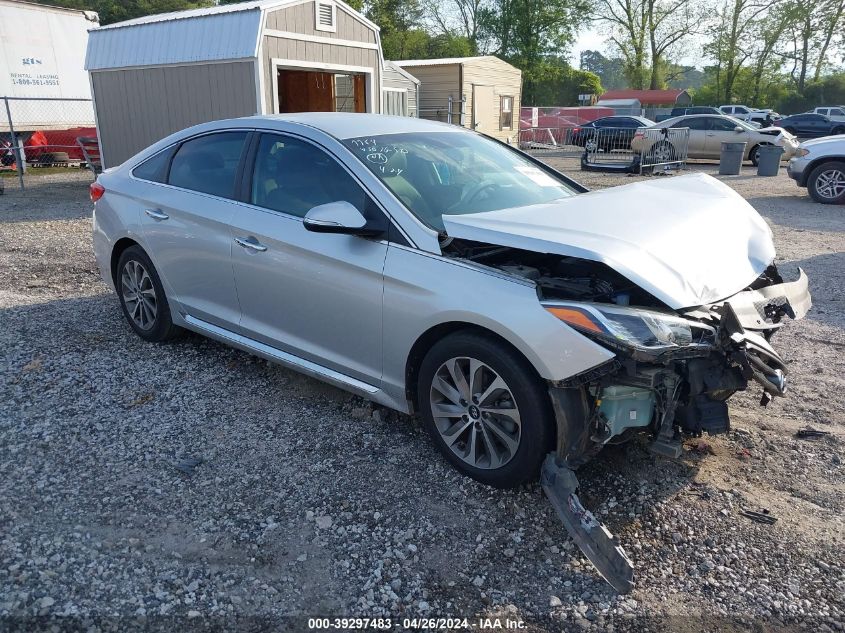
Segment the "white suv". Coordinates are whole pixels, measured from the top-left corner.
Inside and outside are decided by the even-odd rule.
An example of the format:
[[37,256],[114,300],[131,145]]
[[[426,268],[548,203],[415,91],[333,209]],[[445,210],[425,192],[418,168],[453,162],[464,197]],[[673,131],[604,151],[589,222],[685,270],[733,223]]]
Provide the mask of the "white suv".
[[845,204],[845,134],[804,141],[787,164],[787,173],[800,187],[807,187],[809,194],[815,201],[825,204]]

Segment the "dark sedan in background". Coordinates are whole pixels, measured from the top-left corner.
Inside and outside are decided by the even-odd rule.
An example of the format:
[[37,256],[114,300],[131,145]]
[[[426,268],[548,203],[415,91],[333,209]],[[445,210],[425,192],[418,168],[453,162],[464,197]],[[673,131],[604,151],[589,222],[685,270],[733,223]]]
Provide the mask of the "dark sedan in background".
[[812,113],[803,113],[785,117],[777,121],[777,125],[789,132],[801,138],[814,138],[840,134],[845,134],[845,123],[833,120],[824,115]]
[[629,149],[634,135],[638,129],[655,125],[653,121],[644,117],[634,116],[619,116],[602,117],[572,130],[572,143],[577,146],[584,147],[590,152],[600,150],[609,151],[615,149]]

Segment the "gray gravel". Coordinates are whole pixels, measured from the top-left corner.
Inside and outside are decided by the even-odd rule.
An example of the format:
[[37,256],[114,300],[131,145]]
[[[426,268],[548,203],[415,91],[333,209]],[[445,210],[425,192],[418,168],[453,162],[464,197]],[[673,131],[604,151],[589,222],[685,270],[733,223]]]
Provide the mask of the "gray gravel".
[[[731,630],[759,630],[759,626],[845,632],[845,467],[842,462],[845,433],[845,316],[842,304],[845,263],[845,209],[816,205],[786,178],[726,177],[772,223],[783,269],[800,264],[811,277],[815,306],[808,318],[782,332],[777,343],[791,361],[792,396],[759,409],[756,392],[732,400],[734,430],[726,436],[690,442],[680,461],[654,459],[639,442],[607,450],[580,473],[585,500],[620,538],[637,566],[637,588],[629,596],[615,596],[569,539],[537,485],[516,491],[494,491],[461,477],[441,460],[416,420],[379,409],[346,393],[195,335],[166,346],[142,343],[123,321],[116,299],[98,279],[91,251],[87,175],[70,171],[67,176],[32,177],[24,195],[9,186],[0,200],[0,618],[0,630],[58,627],[101,630],[278,627],[304,631],[306,623],[294,616],[447,616],[522,619],[529,630]],[[563,160],[570,173],[592,188],[629,182],[627,177],[581,173]],[[744,507],[768,511],[779,520],[771,526],[741,516]],[[816,440],[796,439],[795,430],[809,424],[832,434]]]

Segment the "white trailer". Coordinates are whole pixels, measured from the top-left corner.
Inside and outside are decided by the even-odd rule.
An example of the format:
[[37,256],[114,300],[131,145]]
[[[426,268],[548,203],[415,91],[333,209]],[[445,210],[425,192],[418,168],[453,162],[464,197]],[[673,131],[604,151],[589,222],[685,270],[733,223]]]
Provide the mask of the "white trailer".
[[[89,103],[76,103],[71,107],[63,107],[61,102],[47,100],[92,99],[88,75],[84,68],[89,29],[99,26],[97,13],[82,11],[12,0],[0,0],[0,101],[7,97],[15,129],[20,132],[94,125],[93,106]],[[0,132],[9,130],[8,114],[0,109]]]

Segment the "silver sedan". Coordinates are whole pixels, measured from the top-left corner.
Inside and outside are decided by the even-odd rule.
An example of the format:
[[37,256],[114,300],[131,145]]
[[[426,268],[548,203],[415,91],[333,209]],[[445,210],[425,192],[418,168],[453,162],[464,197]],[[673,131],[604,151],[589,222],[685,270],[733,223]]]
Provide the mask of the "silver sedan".
[[95,250],[102,276],[115,289],[128,324],[142,339],[161,343],[188,329],[309,374],[398,411],[419,414],[440,451],[460,471],[486,484],[507,488],[535,479],[543,468],[544,487],[577,530],[589,527],[576,500],[572,472],[607,445],[644,433],[657,454],[679,454],[682,434],[720,433],[729,429],[727,398],[754,384],[768,397],[784,394],[786,366],[769,341],[787,318],[802,318],[811,304],[805,275],[786,283],[773,264],[775,253],[768,224],[737,193],[715,179],[698,174],[589,192],[567,177],[511,147],[462,128],[415,119],[356,114],[313,114],[255,117],[204,124],[170,136],[99,177],[92,187]]

